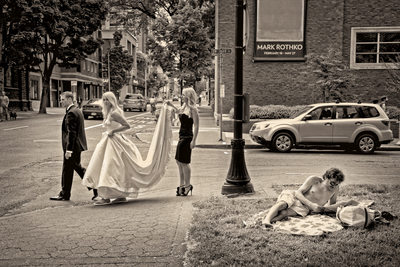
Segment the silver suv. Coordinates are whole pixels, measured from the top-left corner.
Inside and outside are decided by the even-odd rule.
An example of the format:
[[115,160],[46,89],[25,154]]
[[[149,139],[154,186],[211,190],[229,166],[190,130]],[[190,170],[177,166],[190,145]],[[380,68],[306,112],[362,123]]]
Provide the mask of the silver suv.
[[252,140],[265,146],[271,150],[281,152],[288,152],[294,147],[300,147],[312,145],[339,145],[345,150],[351,150],[355,149],[361,153],[373,153],[376,148],[393,140],[393,134],[389,127],[389,119],[381,107],[377,104],[361,103],[322,103],[308,106],[290,119],[283,119],[271,120],[255,123],[250,130],[250,136]]

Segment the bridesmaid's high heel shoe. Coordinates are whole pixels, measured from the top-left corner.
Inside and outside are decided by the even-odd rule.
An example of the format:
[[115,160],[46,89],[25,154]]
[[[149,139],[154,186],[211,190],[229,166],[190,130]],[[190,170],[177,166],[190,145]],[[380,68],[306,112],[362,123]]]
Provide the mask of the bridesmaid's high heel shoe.
[[183,187],[183,192],[180,194],[183,196],[187,196],[189,193],[190,192],[192,196],[193,187],[194,186],[190,185],[188,186]]
[[184,186],[179,186],[178,188],[177,186],[176,195],[177,196],[181,196],[184,190]]

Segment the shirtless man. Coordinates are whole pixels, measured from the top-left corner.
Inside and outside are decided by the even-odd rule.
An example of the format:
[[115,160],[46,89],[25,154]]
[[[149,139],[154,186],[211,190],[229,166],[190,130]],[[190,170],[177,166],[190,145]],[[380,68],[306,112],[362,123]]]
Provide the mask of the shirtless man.
[[284,190],[279,196],[275,205],[271,207],[268,213],[262,223],[267,227],[271,227],[273,222],[279,221],[291,216],[295,216],[300,215],[304,217],[311,212],[317,213],[326,212],[335,212],[339,206],[357,205],[357,202],[352,200],[336,203],[338,191],[339,191],[339,184],[344,181],[344,175],[342,171],[336,168],[330,168],[325,173],[322,178],[315,176],[308,177],[301,187],[297,190]]

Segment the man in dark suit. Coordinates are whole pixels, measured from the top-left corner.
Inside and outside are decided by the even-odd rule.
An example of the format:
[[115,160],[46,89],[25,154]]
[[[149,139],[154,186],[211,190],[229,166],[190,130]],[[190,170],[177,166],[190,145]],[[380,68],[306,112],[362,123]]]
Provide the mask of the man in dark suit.
[[[64,155],[62,173],[62,178],[61,182],[62,186],[62,190],[57,196],[49,198],[52,200],[70,200],[74,169],[82,179],[83,179],[86,169],[81,166],[81,152],[87,150],[87,145],[84,126],[84,120],[82,112],[73,104],[73,94],[67,91],[61,94],[61,102],[66,111],[62,124],[62,144]],[[97,195],[97,190],[94,189],[94,199]]]

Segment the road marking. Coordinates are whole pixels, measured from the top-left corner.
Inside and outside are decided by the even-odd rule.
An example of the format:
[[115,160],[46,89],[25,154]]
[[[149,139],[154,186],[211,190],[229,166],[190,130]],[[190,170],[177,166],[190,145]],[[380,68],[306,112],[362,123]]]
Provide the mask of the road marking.
[[7,131],[19,129],[26,128],[30,126],[21,126],[17,127],[4,129],[2,130]]
[[102,124],[97,124],[99,125],[95,125],[87,127],[84,129],[86,130],[98,127],[104,125]]
[[[99,127],[103,125],[103,123],[99,124],[86,127],[85,130],[87,130]],[[127,117],[125,118],[128,120],[129,120],[136,117],[143,115],[144,114],[138,114],[133,116]]]
[[58,142],[61,140],[49,139],[41,139],[37,140],[33,140],[34,143],[47,143],[54,142]]

